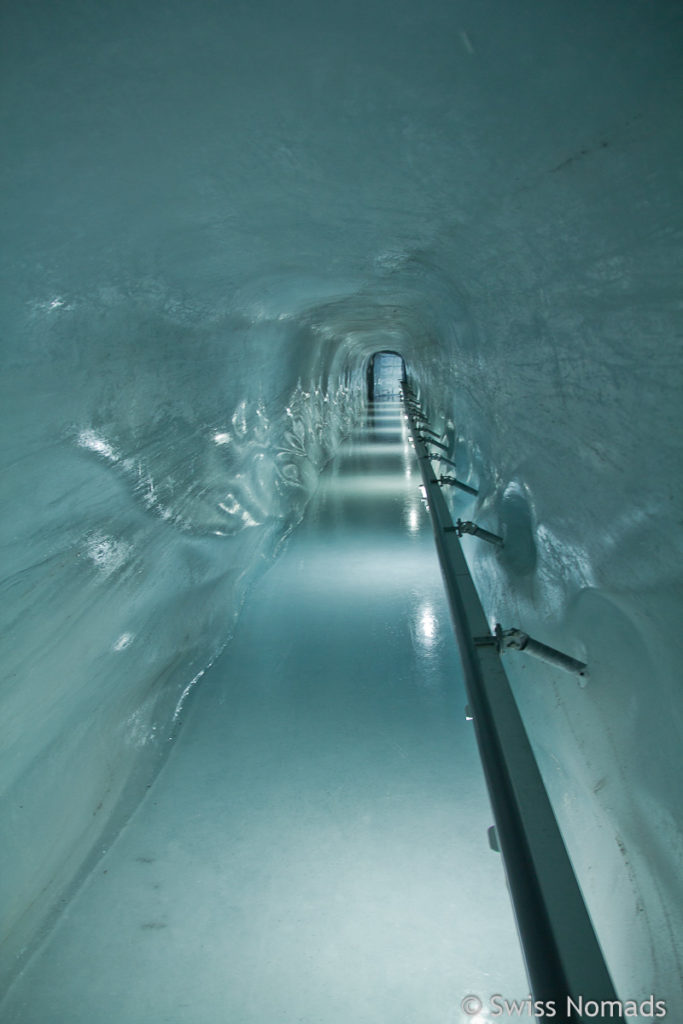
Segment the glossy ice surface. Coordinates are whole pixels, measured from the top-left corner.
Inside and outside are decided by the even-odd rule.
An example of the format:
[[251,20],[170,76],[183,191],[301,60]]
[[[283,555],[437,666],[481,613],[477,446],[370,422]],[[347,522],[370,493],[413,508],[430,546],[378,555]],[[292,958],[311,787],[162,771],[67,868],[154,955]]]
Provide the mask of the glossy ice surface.
[[467,1019],[458,1006],[468,993],[504,992],[522,999],[528,992],[499,855],[489,850],[486,833],[491,820],[449,622],[428,516],[419,498],[419,470],[395,401],[368,408],[354,437],[340,448],[283,555],[254,588],[243,611],[237,637],[206,674],[170,757],[146,797],[18,983],[2,1018],[9,1024],[57,1021],[109,1024],[264,1022],[276,1021],[453,1024]]

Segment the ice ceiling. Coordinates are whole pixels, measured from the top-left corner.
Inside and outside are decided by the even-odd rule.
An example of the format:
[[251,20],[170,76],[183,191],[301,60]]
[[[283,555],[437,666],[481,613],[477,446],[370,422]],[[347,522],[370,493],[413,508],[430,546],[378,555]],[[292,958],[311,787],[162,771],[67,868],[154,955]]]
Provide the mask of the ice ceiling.
[[357,410],[368,356],[379,349],[400,350],[435,425],[480,493],[473,516],[517,539],[506,556],[467,547],[491,619],[519,626],[590,661],[590,686],[546,684],[542,673],[513,671],[513,681],[616,980],[681,1001],[680,943],[681,555],[681,128],[683,13],[678,2],[635,0],[457,0],[255,3],[204,0],[26,3],[6,5],[3,17],[3,469],[2,732],[4,972],[7,976],[137,799],[182,715],[182,700],[229,638],[245,591],[299,517],[320,470]]

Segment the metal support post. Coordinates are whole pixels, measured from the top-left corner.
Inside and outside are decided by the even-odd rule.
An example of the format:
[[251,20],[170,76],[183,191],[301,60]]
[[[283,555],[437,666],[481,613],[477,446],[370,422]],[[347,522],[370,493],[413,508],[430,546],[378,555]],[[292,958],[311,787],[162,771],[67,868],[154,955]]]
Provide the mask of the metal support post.
[[518,628],[503,629],[498,625],[495,629],[500,630],[501,641],[501,654],[508,650],[519,650],[577,675],[586,681],[588,676],[588,669],[586,664],[554,648],[534,639]]
[[504,543],[503,538],[479,526],[471,521],[464,521],[458,518],[454,527],[446,527],[447,532],[455,532],[460,538],[465,534],[469,534],[479,538],[497,546],[503,546]]
[[416,440],[420,440],[422,442],[427,445],[434,446],[443,450],[444,451],[448,451],[448,446],[437,440],[423,436],[422,432],[416,435]]
[[458,480],[454,477],[444,476],[443,475],[433,481],[440,486],[447,485],[455,487],[473,495],[478,495],[478,490],[463,482]]
[[433,461],[438,461],[442,463],[445,463],[455,468],[456,462],[440,454],[436,454],[432,456]]

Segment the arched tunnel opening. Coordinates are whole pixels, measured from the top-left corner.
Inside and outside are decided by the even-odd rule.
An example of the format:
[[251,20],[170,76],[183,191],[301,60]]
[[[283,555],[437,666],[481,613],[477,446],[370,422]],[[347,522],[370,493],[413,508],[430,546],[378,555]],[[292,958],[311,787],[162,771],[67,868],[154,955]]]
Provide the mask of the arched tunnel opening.
[[[485,616],[472,660],[500,659],[618,995],[646,1019],[683,1010],[680,794],[682,489],[680,304],[682,12],[675,0],[509,4],[502,0],[321,6],[235,5],[199,0],[101,5],[33,0],[5,11],[3,77],[1,507],[0,1016],[14,1024],[265,1021],[457,1021],[494,1016],[493,995],[524,1000],[529,989],[475,739],[477,714],[467,693],[434,538],[458,544]],[[587,676],[532,656],[534,646],[588,666]],[[436,530],[434,486],[450,519]]]
[[407,381],[405,363],[400,353],[392,351],[381,351],[373,354],[368,363],[366,374],[368,399],[373,402],[375,398],[400,397],[402,385]]

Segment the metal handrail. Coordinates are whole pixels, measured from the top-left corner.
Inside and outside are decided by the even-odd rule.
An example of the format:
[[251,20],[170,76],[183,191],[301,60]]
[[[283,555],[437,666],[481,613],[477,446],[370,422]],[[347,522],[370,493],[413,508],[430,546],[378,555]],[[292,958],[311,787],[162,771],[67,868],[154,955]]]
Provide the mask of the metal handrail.
[[574,1013],[574,1007],[591,1000],[619,1002],[559,828],[528,737],[500,659],[502,648],[498,637],[492,634],[468,567],[445,498],[431,468],[431,458],[420,433],[416,415],[419,406],[413,394],[405,407],[431,514],[434,534],[464,674],[465,684],[495,823],[496,837],[502,855],[531,988],[535,999],[548,1008],[552,1002],[557,1024],[595,1019]]

